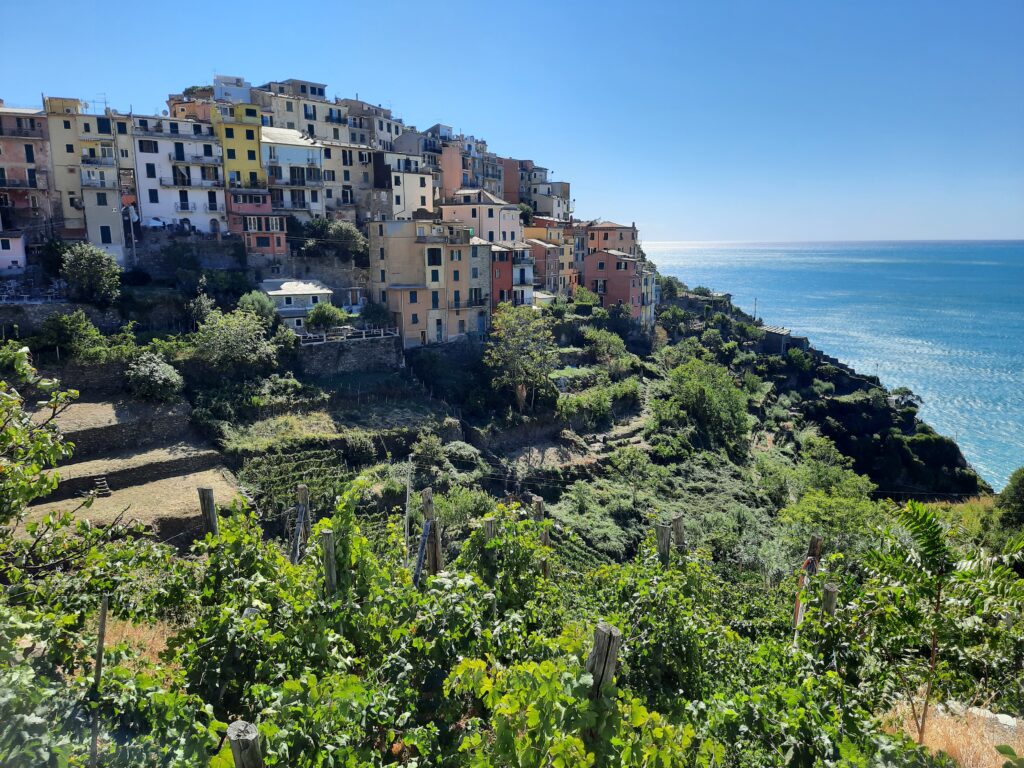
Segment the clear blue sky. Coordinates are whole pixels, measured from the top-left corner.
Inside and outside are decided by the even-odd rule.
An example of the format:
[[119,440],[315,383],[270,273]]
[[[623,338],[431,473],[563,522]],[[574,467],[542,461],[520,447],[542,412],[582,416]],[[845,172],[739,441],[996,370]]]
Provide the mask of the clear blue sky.
[[572,183],[578,213],[637,222],[646,240],[781,240],[1024,237],[1024,1],[800,1],[602,2],[405,2],[268,3],[182,0],[88,8],[70,0],[43,3],[0,0],[0,97],[15,105],[38,104],[41,92],[93,100],[105,96],[111,107],[153,112],[169,92],[210,80],[214,72],[242,75],[255,84],[295,76],[328,83],[328,95],[358,96],[393,108],[407,123],[424,127],[440,121],[482,138],[498,153],[535,159]]

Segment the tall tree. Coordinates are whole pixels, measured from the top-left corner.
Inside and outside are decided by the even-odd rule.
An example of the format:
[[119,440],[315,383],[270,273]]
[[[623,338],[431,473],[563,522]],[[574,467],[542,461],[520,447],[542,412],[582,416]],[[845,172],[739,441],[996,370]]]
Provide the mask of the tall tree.
[[529,306],[513,306],[507,303],[500,305],[493,318],[491,338],[485,354],[485,361],[493,375],[492,383],[497,388],[508,387],[514,391],[517,408],[521,411],[525,408],[528,392],[533,403],[537,389],[549,385],[548,375],[556,368],[558,361],[557,346],[546,319]]
[[70,294],[75,300],[93,303],[102,306],[108,306],[118,298],[120,290],[120,278],[122,270],[112,255],[89,243],[77,243],[64,250],[61,275],[68,284]]

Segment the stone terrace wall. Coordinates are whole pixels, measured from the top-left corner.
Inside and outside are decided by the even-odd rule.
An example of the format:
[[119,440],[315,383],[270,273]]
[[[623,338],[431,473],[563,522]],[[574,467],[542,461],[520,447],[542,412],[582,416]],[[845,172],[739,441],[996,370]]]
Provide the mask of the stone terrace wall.
[[2,325],[5,338],[10,338],[15,336],[23,338],[36,332],[46,318],[54,314],[70,314],[81,308],[92,322],[101,330],[108,333],[115,331],[123,324],[117,311],[112,309],[102,310],[90,305],[72,302],[53,302],[42,304],[8,305],[0,304],[0,325]]
[[139,448],[173,442],[189,434],[191,409],[186,403],[167,405],[133,403],[113,422],[67,431],[65,436],[76,445],[72,461],[82,461],[129,448]]
[[328,342],[298,348],[298,357],[304,373],[311,376],[326,376],[343,373],[398,370],[404,366],[404,361],[401,340],[396,336]]

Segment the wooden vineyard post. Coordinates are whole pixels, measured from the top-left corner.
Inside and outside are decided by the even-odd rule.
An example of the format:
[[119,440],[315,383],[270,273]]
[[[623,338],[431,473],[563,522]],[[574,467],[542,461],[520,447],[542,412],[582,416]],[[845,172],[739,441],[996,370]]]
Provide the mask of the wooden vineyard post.
[[228,727],[227,734],[235,768],[263,768],[264,764],[261,756],[258,731],[255,725],[241,720],[233,721]]
[[307,542],[311,534],[311,512],[309,508],[309,492],[306,484],[298,484],[296,490],[296,497],[297,507],[301,507],[304,511],[303,519],[304,523],[304,538]]
[[444,566],[441,542],[440,531],[435,518],[432,488],[428,487],[423,490],[421,494],[424,524],[413,581],[415,585],[419,585],[424,567],[429,574],[437,574]]
[[795,603],[793,624],[794,632],[798,631],[799,627],[803,620],[806,608],[801,599],[801,593],[813,576],[817,573],[821,555],[823,540],[820,535],[812,535],[809,542],[808,552],[799,574],[797,593]]
[[[109,605],[109,595],[103,595],[101,602],[98,617],[98,628],[97,647],[95,655],[93,690],[98,696],[102,675],[107,614]],[[92,739],[90,753],[90,765],[94,768],[98,765],[99,715],[98,708],[93,712],[92,723]]]
[[485,542],[488,542],[495,538],[497,534],[497,519],[493,517],[488,517],[483,519],[483,533]]
[[205,529],[208,533],[212,533],[215,537],[219,535],[219,523],[216,509],[213,488],[199,487],[198,492],[202,519]]
[[540,572],[542,577],[546,579],[550,578],[550,561],[547,556],[543,556],[539,561],[539,566]]
[[655,527],[657,551],[659,559],[663,565],[669,564],[671,546],[672,528],[669,524],[661,523],[657,523]]
[[617,657],[621,644],[622,638],[620,630],[614,626],[605,622],[599,622],[595,629],[594,636],[594,644],[586,663],[586,669],[594,677],[590,697],[596,698],[604,685],[611,683],[616,673]]
[[[534,495],[532,499],[532,517],[535,522],[543,522],[546,516],[545,507],[545,503],[542,497],[538,495]],[[545,528],[539,533],[539,538],[541,546],[550,546],[550,531]]]
[[684,519],[682,515],[678,515],[672,519],[671,523],[673,536],[676,550],[681,555],[685,555],[686,551],[686,538],[684,524]]
[[823,611],[830,616],[834,616],[836,611],[838,594],[838,585],[834,583],[827,583],[823,589],[823,601],[822,599]]
[[332,597],[335,593],[337,588],[336,562],[335,555],[334,534],[330,529],[322,532],[321,537],[322,553],[325,577],[325,592],[328,598]]

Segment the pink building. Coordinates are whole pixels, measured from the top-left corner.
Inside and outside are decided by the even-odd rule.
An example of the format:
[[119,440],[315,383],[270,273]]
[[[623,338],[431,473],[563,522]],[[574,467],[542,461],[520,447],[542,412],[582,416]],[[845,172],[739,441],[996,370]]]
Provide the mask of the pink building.
[[226,206],[228,217],[228,227],[230,231],[242,237],[247,253],[257,253],[272,256],[282,256],[287,253],[286,223],[284,217],[272,213],[271,199],[266,189],[241,187],[228,189]]
[[608,308],[618,305],[629,306],[630,316],[640,322],[645,324],[645,306],[644,281],[646,264],[640,258],[618,250],[597,250],[586,255],[584,262],[584,284],[599,296],[603,307]]

